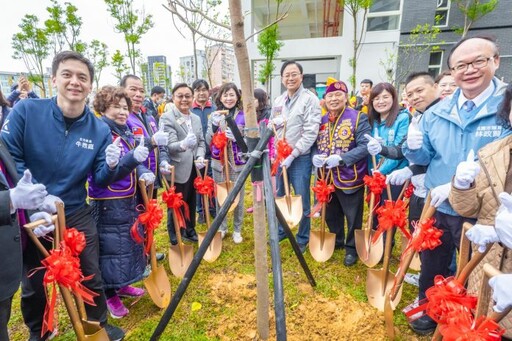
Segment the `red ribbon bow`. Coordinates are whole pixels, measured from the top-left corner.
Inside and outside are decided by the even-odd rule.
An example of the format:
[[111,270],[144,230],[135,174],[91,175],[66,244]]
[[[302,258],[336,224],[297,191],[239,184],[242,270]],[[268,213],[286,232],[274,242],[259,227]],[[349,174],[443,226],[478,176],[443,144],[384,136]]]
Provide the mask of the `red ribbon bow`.
[[66,245],[72,254],[76,256],[80,255],[86,245],[86,241],[84,233],[80,232],[74,228],[67,228],[64,233],[63,238]]
[[272,163],[271,174],[273,176],[277,174],[277,172],[278,168],[281,162],[282,161],[286,159],[292,153],[293,149],[287,142],[285,138],[281,138],[283,139],[278,140],[276,144],[276,158],[273,164]]
[[212,198],[214,195],[214,180],[210,177],[206,175],[205,175],[203,179],[201,176],[196,177],[194,181],[194,187],[199,195],[208,195],[209,198]]
[[225,147],[227,146],[228,140],[226,133],[220,130],[219,130],[213,135],[211,144],[216,147],[219,151],[219,159],[222,160]]
[[415,188],[413,184],[411,183],[410,182],[404,193],[404,198],[409,198],[411,197],[413,193]]
[[405,236],[409,239],[411,238],[410,234],[407,228],[407,213],[406,215],[407,205],[402,200],[398,200],[394,202],[390,200],[386,200],[383,206],[379,207],[376,211],[378,218],[378,227],[372,239],[372,243],[375,243],[379,238],[382,233],[391,229],[395,227],[399,228]]
[[506,332],[495,321],[485,316],[483,316],[469,324],[462,324],[450,323],[446,325],[440,325],[439,329],[444,341],[497,341],[501,340],[501,336]]
[[440,237],[443,235],[443,231],[432,225],[436,222],[434,218],[430,218],[421,222],[413,222],[414,231],[412,237],[410,244],[404,252],[405,253],[411,248],[417,252],[421,252],[428,249],[431,250],[442,244]]
[[163,210],[158,204],[156,199],[151,199],[148,203],[147,207],[145,212],[140,214],[137,220],[134,225],[140,223],[144,225],[145,229],[146,236],[145,241],[145,253],[149,254],[152,244],[154,231],[160,224],[163,218]]
[[315,186],[312,189],[316,196],[317,200],[317,204],[313,208],[309,216],[312,216],[317,213],[321,211],[322,204],[327,203],[331,200],[331,194],[335,191],[335,187],[331,184],[327,184],[326,180],[318,179]]
[[385,187],[386,189],[386,176],[382,174],[379,172],[375,172],[374,171],[373,176],[365,175],[363,179],[364,182],[367,187],[368,185],[369,193],[366,199],[367,202],[371,201],[370,200],[370,195],[372,192],[375,196],[375,203],[381,202],[380,201],[380,197]]
[[[178,224],[181,228],[186,228],[186,224],[185,219],[190,220],[189,206],[183,199],[183,193],[175,193],[175,186],[168,188],[168,191],[163,192],[162,196],[163,200],[167,205],[168,208],[173,210],[173,212],[177,218]],[[181,208],[183,208],[184,214],[181,209]]]

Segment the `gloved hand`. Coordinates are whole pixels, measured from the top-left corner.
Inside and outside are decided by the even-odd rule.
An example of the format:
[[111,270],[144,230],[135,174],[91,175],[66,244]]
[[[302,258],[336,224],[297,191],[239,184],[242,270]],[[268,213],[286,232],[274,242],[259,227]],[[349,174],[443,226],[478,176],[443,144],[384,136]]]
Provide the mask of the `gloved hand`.
[[120,137],[117,137],[113,142],[113,143],[107,146],[105,151],[106,157],[106,161],[107,165],[111,168],[115,168],[119,162],[121,151],[120,145],[121,141]]
[[493,291],[493,299],[495,302],[494,308],[493,306],[494,311],[500,313],[512,305],[512,292],[510,289],[512,286],[512,274],[502,274],[493,277],[489,280],[489,284]]
[[210,113],[210,118],[212,125],[217,126],[218,126],[222,123],[221,122],[225,120],[225,115],[222,114],[217,111]]
[[48,194],[44,185],[40,184],[32,184],[32,176],[30,170],[26,169],[22,177],[14,188],[9,190],[10,198],[13,211],[17,209],[38,209],[43,203],[45,198]]
[[466,232],[466,237],[473,243],[479,246],[478,250],[481,254],[486,250],[487,244],[492,243],[499,242],[499,238],[494,227],[487,225],[476,224]]
[[448,183],[441,185],[434,188],[431,192],[431,206],[438,207],[447,199],[450,193],[451,187],[451,183]]
[[341,156],[337,155],[338,154],[334,154],[332,155],[331,155],[325,160],[326,168],[329,169],[339,166],[339,165],[342,160]]
[[317,154],[313,156],[312,161],[314,167],[318,168],[323,167],[324,164],[327,158],[327,155],[323,154]]
[[144,180],[146,185],[147,186],[151,185],[155,182],[155,178],[156,178],[154,174],[150,172],[148,173],[144,173],[140,175],[139,180],[140,181]]
[[205,161],[203,157],[198,157],[195,161],[195,165],[199,170],[204,168],[205,166]]
[[412,177],[413,173],[408,166],[403,168],[395,171],[386,176],[386,184],[397,185],[402,185],[408,180]]
[[418,123],[416,118],[413,118],[408,128],[407,139],[407,147],[411,150],[416,150],[420,149],[423,145],[423,133],[419,130]]
[[286,168],[288,169],[291,165],[295,158],[295,156],[291,155],[289,155],[286,159],[281,162],[281,166]]
[[379,154],[382,150],[382,145],[380,140],[379,142],[379,139],[373,137],[368,134],[365,134],[364,137],[369,141],[367,145],[367,149],[370,155],[374,156],[375,155]]
[[189,132],[187,136],[181,142],[181,148],[184,150],[189,149],[193,149],[197,144],[197,138],[195,134],[190,132]]
[[227,138],[234,142],[236,142],[236,140],[230,128],[227,128],[225,132]]
[[144,144],[144,136],[141,136],[139,141],[140,141],[138,146],[134,149],[134,151],[133,155],[136,161],[140,163],[141,162],[145,161],[148,158],[149,154],[149,150]]
[[167,175],[171,174],[171,168],[170,164],[166,161],[165,160],[160,162],[159,169],[162,175]]
[[50,194],[45,197],[45,198],[42,205],[39,208],[39,210],[44,211],[51,214],[56,214],[57,210],[55,203],[57,201],[62,203],[63,201],[58,197]]
[[155,145],[160,146],[166,146],[168,142],[168,133],[165,132],[161,130],[159,130],[152,136],[152,140]]
[[275,117],[270,120],[268,125],[271,129],[273,125],[276,128],[274,129],[279,129],[284,123],[284,119],[283,115],[280,115]]
[[461,190],[468,189],[474,181],[476,177],[480,171],[479,163],[474,161],[475,154],[472,148],[467,157],[466,161],[461,162],[457,167],[456,173],[454,179],[454,187]]
[[512,195],[505,192],[500,193],[499,197],[501,201],[501,205],[499,209],[495,218],[495,229],[500,241],[508,248],[512,248]]
[[34,234],[38,237],[42,237],[51,232],[54,231],[55,227],[52,221],[52,218],[50,214],[46,212],[36,212],[30,216],[30,221],[33,222],[38,220],[43,219],[45,220],[47,224],[42,224],[36,227],[33,231]]

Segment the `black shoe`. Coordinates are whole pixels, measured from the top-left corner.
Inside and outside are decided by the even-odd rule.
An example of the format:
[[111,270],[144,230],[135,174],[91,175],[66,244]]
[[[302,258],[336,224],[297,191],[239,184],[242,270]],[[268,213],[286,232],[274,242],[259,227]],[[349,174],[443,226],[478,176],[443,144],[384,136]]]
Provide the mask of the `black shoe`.
[[199,224],[205,224],[205,218],[202,212],[200,213],[198,213],[198,217],[197,222]]
[[193,243],[197,243],[198,242],[198,238],[197,235],[190,236],[186,236],[184,235],[183,234],[182,239],[185,241]]
[[42,337],[40,336],[40,332],[34,334],[32,333],[30,334],[29,341],[45,341],[52,340],[57,334],[57,329],[55,328],[53,332],[48,332]]
[[411,329],[416,333],[420,335],[427,335],[432,334],[435,330],[438,324],[427,315],[425,315],[411,322],[410,325]]
[[357,261],[357,256],[352,254],[346,254],[345,258],[344,259],[344,265],[347,266],[353,266]]
[[166,256],[165,257],[165,253],[161,253],[157,252],[156,255],[156,260],[158,261],[162,261],[164,260]]
[[336,243],[335,245],[335,249],[337,250],[344,249],[344,244],[340,243],[341,244]]
[[304,254],[307,248],[307,244],[305,244],[297,243],[302,254]]
[[104,326],[105,330],[108,335],[110,341],[119,341],[123,340],[125,336],[125,332],[120,328],[109,324],[105,324]]

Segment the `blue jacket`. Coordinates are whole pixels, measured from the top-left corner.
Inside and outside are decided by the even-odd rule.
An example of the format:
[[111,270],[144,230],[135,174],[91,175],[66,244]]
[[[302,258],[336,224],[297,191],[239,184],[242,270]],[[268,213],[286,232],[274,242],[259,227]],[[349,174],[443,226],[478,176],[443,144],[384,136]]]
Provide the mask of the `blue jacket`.
[[[209,117],[212,112],[216,111],[216,108],[214,104],[209,100],[208,100],[204,108],[200,108],[202,107],[195,101],[194,100],[193,106],[191,110],[191,112],[198,116],[201,120],[202,129],[203,133],[203,136],[206,141],[206,136],[208,128],[208,121]],[[211,157],[211,153],[210,148],[206,148],[205,158],[210,159]]]
[[34,181],[45,185],[49,193],[58,196],[64,201],[66,214],[71,214],[86,205],[86,190],[85,185],[89,172],[98,186],[106,186],[130,173],[138,164],[132,155],[122,159],[123,163],[111,170],[105,162],[105,149],[112,141],[112,136],[109,128],[102,120],[98,120],[86,106],[84,115],[67,130],[62,111],[57,105],[56,97],[51,99],[29,99],[22,101],[12,110],[2,128],[0,136],[16,162],[17,170],[20,175],[28,168],[32,173]]
[[[407,110],[403,110],[399,112],[395,121],[391,127],[385,127],[385,120],[380,123],[374,121],[373,131],[377,130],[379,135],[383,140],[383,146],[395,146],[399,145],[407,134],[409,124],[410,120],[410,116]],[[387,175],[396,170],[406,167],[408,164],[407,160],[404,158],[399,160],[385,159],[379,169],[380,173]],[[377,165],[381,157],[381,156],[377,154]],[[370,160],[369,164],[372,169],[371,161]]]
[[[402,147],[404,154],[411,163],[422,165],[428,165],[425,181],[426,189],[430,190],[440,185],[451,182],[459,163],[466,160],[468,152],[472,149],[476,152],[485,145],[511,133],[509,130],[505,130],[497,120],[497,110],[502,101],[506,84],[494,77],[493,81],[495,88],[493,95],[476,110],[476,114],[463,125],[459,120],[457,103],[461,89],[456,90],[451,98],[446,98],[425,112],[419,126],[424,135],[422,148],[417,150],[408,150],[406,141]],[[450,215],[457,216],[447,200],[438,208],[439,211]]]
[[[12,91],[7,98],[7,99],[11,104],[12,107],[17,103],[21,100],[20,99],[19,97],[21,93],[19,90],[17,90],[18,85],[16,83],[11,89]],[[40,97],[33,91],[31,91],[27,93],[28,98],[32,98],[36,99]]]

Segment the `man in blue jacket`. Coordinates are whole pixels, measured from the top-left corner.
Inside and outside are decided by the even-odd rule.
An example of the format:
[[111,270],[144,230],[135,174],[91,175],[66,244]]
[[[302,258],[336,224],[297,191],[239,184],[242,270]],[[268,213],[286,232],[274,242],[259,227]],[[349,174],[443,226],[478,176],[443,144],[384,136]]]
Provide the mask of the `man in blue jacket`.
[[[419,165],[428,165],[425,181],[426,190],[431,190],[432,206],[438,207],[435,216],[437,228],[443,229],[442,244],[433,250],[426,250],[421,253],[422,264],[419,285],[419,300],[424,299],[426,290],[433,285],[435,275],[448,276],[453,249],[459,247],[462,225],[465,219],[457,215],[447,200],[451,184],[451,180],[459,163],[465,160],[470,150],[477,150],[507,133],[497,121],[496,114],[506,85],[494,77],[500,61],[499,52],[495,42],[492,38],[484,36],[475,36],[462,39],[452,49],[446,61],[459,88],[451,98],[447,98],[425,112],[418,126],[414,122],[410,125],[406,141],[403,146],[404,154],[410,162]],[[426,315],[410,323],[412,329],[419,334],[425,335],[430,333],[436,328],[436,323]]]
[[[107,310],[101,275],[98,262],[99,246],[96,225],[91,214],[91,208],[87,205],[85,184],[89,173],[100,186],[106,186],[129,173],[139,163],[132,157],[123,158],[123,165],[119,165],[120,148],[112,140],[110,129],[105,123],[95,117],[86,105],[86,97],[91,93],[94,68],[90,61],[76,52],[64,51],[55,56],[52,63],[52,81],[57,90],[57,98],[38,100],[28,99],[19,103],[13,110],[4,124],[0,135],[16,163],[17,170],[20,175],[27,169],[32,170],[34,181],[45,185],[49,194],[45,199],[40,209],[49,213],[56,212],[55,201],[62,200],[65,205],[67,226],[76,228],[85,234],[87,245],[80,256],[81,270],[85,276],[94,275],[89,281],[83,281],[84,285],[98,294],[95,300],[96,306],[86,305],[88,319],[99,321],[105,328],[111,340],[121,340],[125,333],[119,328],[107,324]],[[49,338],[49,334],[41,335],[46,298],[42,280],[45,272],[40,271],[27,276],[28,272],[41,265],[40,261],[44,258],[32,242],[28,241],[23,257],[22,299],[21,306],[24,319],[30,331],[30,340],[45,340]]]

